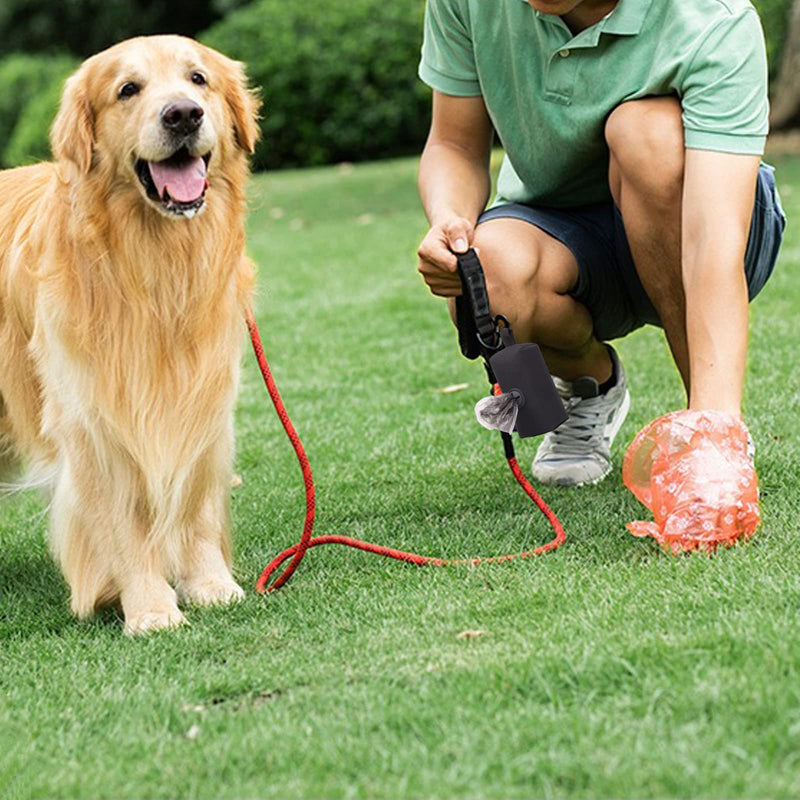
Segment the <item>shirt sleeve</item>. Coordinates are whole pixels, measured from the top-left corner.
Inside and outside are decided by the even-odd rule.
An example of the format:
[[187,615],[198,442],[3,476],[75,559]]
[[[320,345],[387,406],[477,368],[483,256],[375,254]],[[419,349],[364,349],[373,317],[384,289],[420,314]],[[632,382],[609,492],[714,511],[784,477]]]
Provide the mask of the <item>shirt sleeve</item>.
[[480,96],[481,92],[474,56],[473,44],[468,25],[467,13],[460,0],[426,0],[424,35],[421,58],[418,73],[422,81],[432,88],[445,94],[459,96]]
[[726,18],[705,34],[687,68],[680,86],[686,147],[691,149],[710,150],[729,153],[763,155],[768,129],[769,107],[767,89],[767,68],[766,49],[761,25],[756,10],[749,8],[740,14]]

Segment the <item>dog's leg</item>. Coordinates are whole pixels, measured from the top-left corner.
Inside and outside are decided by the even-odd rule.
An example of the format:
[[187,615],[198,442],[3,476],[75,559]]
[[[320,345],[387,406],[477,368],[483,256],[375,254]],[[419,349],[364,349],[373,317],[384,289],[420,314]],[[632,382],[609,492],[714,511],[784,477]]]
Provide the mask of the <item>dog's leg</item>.
[[125,632],[130,635],[179,626],[186,621],[177,606],[177,595],[166,579],[166,568],[161,543],[150,540],[149,524],[134,516],[124,522],[129,528],[118,532],[124,535],[116,536],[122,556],[114,569],[117,584],[120,589],[120,599],[125,621]]
[[244,598],[244,592],[231,575],[230,496],[232,437],[224,437],[207,460],[199,465],[195,478],[195,484],[198,490],[204,494],[204,498],[198,505],[199,511],[190,525],[179,570],[178,593],[189,601],[201,605],[224,604]]
[[[72,593],[71,609],[80,617],[90,616],[98,606],[119,600],[124,614],[126,634],[134,634],[176,626],[186,621],[177,606],[176,594],[165,578],[160,550],[147,540],[148,523],[136,501],[136,480],[131,476],[116,475],[111,479],[95,466],[88,467],[64,466],[58,478],[52,506],[52,545]],[[119,492],[119,486],[127,486],[128,493]]]
[[60,566],[71,591],[71,611],[82,619],[91,616],[97,608],[116,599],[118,594],[113,576],[95,550],[97,543],[90,534],[92,522],[81,513],[81,503],[68,468],[62,468],[57,479],[51,505],[51,548]]
[[139,571],[128,573],[120,597],[125,620],[125,633],[131,635],[167,628],[176,627],[187,621],[177,606],[177,597],[175,592],[157,570],[154,564],[140,564]]
[[219,545],[208,539],[199,539],[194,542],[191,548],[190,560],[187,561],[185,576],[179,581],[178,588],[180,596],[193,603],[201,605],[227,604],[244,598],[244,591],[235,581],[224,559]]
[[179,595],[194,603],[201,605],[226,604],[244,598],[244,593],[231,574],[231,553],[228,500],[224,499],[206,500],[202,510],[191,530],[185,548],[178,589]]

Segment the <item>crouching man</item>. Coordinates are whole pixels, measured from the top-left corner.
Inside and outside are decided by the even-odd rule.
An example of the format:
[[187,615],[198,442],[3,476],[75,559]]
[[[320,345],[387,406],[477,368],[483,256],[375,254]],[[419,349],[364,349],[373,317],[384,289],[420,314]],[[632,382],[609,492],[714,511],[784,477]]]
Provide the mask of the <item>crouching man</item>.
[[[434,91],[432,126],[420,163],[419,190],[431,227],[419,248],[419,271],[432,292],[450,300],[460,293],[455,254],[475,246],[483,263],[493,313],[507,316],[518,340],[538,343],[569,413],[568,422],[544,437],[533,462],[533,477],[549,485],[578,486],[602,480],[611,471],[610,446],[631,405],[623,366],[610,342],[646,324],[661,326],[686,389],[689,409],[716,411],[740,417],[748,331],[748,304],[767,282],[776,261],[785,223],[771,168],[761,162],[768,126],[767,71],[764,41],[757,13],[747,0],[428,0],[420,76]],[[490,190],[489,157],[495,130],[506,152],[495,197],[486,211]]]

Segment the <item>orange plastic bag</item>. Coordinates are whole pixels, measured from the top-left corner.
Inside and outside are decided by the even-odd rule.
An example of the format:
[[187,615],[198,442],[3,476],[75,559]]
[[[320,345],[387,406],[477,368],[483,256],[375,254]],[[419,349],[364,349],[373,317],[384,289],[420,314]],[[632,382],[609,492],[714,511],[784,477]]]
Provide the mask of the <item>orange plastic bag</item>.
[[623,465],[623,481],[638,499],[652,511],[655,522],[635,521],[626,526],[635,537],[652,536],[666,549],[674,553],[699,549],[712,551],[719,544],[731,544],[741,537],[751,537],[760,523],[757,476],[748,454],[748,432],[741,420],[722,412],[684,410],[670,413],[654,421],[639,432],[625,454]]

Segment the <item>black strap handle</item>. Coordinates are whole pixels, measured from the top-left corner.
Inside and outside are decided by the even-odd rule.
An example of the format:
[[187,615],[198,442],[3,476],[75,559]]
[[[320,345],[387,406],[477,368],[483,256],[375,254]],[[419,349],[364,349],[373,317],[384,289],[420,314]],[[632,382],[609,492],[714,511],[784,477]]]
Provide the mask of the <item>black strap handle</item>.
[[466,253],[457,255],[458,263],[458,270],[462,285],[462,294],[456,298],[456,313],[460,347],[463,355],[471,360],[482,355],[486,358],[503,346],[498,337],[495,321],[491,313],[483,269],[475,250],[470,248]]

